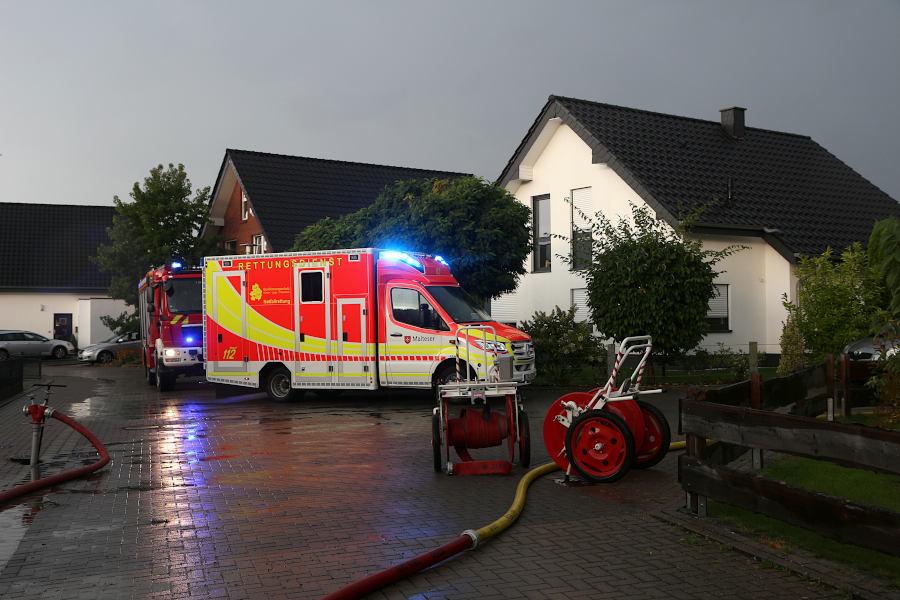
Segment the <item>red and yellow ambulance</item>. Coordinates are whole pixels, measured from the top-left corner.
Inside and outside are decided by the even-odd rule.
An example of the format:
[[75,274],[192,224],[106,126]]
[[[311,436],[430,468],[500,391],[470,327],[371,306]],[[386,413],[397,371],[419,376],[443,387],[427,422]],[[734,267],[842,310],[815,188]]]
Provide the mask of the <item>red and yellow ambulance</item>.
[[492,321],[461,288],[442,257],[370,248],[346,250],[210,257],[203,259],[204,358],[209,382],[264,388],[272,399],[283,400],[307,390],[377,389],[381,387],[427,388],[458,377],[457,354],[463,369],[483,379],[498,376],[499,364],[512,362],[511,379],[526,383],[535,377],[534,348],[529,336],[519,330]]

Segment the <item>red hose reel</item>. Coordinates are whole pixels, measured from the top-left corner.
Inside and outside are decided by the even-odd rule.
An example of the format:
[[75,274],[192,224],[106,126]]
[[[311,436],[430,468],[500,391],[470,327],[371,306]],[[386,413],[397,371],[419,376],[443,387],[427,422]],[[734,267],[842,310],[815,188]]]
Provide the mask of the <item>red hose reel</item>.
[[[622,340],[610,378],[603,387],[586,392],[573,392],[560,397],[549,409],[544,421],[543,434],[545,445],[551,457],[568,476],[573,470],[586,481],[597,483],[613,482],[625,475],[630,468],[648,468],[660,462],[668,450],[671,434],[667,420],[658,408],[639,399],[640,395],[657,393],[662,390],[640,390],[641,377],[652,348],[651,336],[635,336]],[[637,365],[630,376],[617,387],[616,379],[626,359],[634,354],[640,357]]]

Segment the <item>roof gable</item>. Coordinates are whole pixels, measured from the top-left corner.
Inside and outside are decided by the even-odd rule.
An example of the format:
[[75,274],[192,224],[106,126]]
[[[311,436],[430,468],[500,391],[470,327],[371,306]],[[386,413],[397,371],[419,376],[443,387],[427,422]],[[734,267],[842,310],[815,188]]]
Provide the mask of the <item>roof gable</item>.
[[[213,202],[220,195],[220,188],[228,178],[229,162],[248,197],[273,251],[284,251],[292,246],[296,235],[305,227],[327,217],[338,217],[370,205],[384,188],[399,180],[431,178],[454,178],[467,175],[462,173],[419,169],[264,153],[251,151],[228,149],[213,194]],[[230,188],[224,192],[230,194]]]
[[0,254],[3,258],[3,265],[0,269],[0,289],[12,290],[81,291],[106,291],[110,284],[111,276],[100,271],[92,259],[100,245],[108,243],[107,229],[111,227],[115,209],[111,206],[93,206],[15,203],[0,203]]
[[675,116],[552,95],[498,179],[505,186],[528,176],[528,152],[538,144],[545,126],[555,119],[570,126],[592,149],[593,163],[605,163],[618,173],[662,218],[673,224],[694,209],[706,206],[695,229],[762,235],[788,255],[820,253],[827,246],[842,248],[857,240],[865,241],[875,220],[900,212],[897,202],[806,136],[747,127],[741,139],[730,138],[719,122]]

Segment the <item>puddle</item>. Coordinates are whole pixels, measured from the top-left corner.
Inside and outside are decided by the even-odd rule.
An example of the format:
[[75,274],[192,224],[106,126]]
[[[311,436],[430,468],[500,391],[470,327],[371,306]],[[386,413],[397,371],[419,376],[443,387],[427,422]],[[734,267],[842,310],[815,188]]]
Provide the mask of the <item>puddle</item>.
[[4,569],[7,563],[15,553],[21,540],[24,536],[27,530],[26,519],[27,519],[28,507],[20,505],[9,508],[0,512],[0,530],[3,534],[0,538],[0,573]]

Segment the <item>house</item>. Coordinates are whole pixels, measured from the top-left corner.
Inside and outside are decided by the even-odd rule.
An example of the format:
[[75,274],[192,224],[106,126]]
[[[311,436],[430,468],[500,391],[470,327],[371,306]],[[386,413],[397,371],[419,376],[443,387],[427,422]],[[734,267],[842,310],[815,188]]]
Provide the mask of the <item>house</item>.
[[630,213],[629,203],[649,206],[657,217],[674,226],[691,210],[709,204],[692,230],[708,249],[720,249],[735,243],[748,248],[717,264],[716,296],[710,303],[708,316],[710,331],[702,345],[746,348],[749,341],[757,341],[764,352],[779,353],[779,340],[786,313],[781,298],[796,299],[794,267],[799,255],[819,254],[828,246],[841,250],[856,240],[866,241],[875,220],[900,213],[898,203],[807,136],[746,127],[744,107],[721,109],[719,121],[701,120],[552,95],[499,176],[499,182],[520,201],[533,209],[534,250],[518,290],[492,302],[493,317],[505,321],[522,321],[538,310],[575,306],[580,319],[589,319],[584,278],[558,257],[571,255],[569,243],[551,236],[555,234],[572,241],[585,233],[579,211],[591,215],[601,210],[611,221]]
[[79,348],[104,340],[114,334],[100,322],[101,315],[117,316],[127,309],[123,301],[110,298],[107,293],[111,276],[100,271],[92,259],[100,245],[108,242],[107,230],[112,224],[114,207],[46,204],[0,203],[0,255],[3,259],[0,275],[0,329],[24,329],[43,335],[67,340],[74,337]]
[[223,252],[232,254],[282,252],[290,249],[297,234],[304,228],[326,217],[338,217],[370,205],[384,188],[399,180],[431,178],[453,178],[466,175],[459,173],[389,166],[227,149],[212,194],[210,209],[211,224],[205,231],[205,235],[219,235]]

